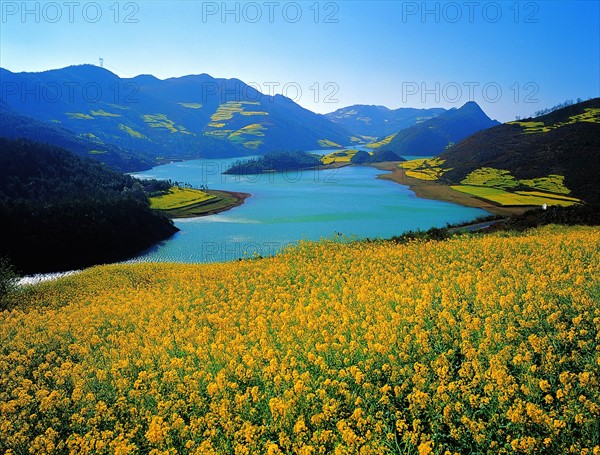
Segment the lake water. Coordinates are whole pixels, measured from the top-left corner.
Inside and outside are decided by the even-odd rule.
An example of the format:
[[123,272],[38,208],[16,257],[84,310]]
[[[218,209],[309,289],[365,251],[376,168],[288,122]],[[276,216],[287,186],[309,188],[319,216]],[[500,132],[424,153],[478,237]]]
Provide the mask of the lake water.
[[219,214],[197,218],[176,220],[175,224],[181,231],[138,257],[136,261],[212,262],[232,260],[257,254],[264,256],[273,254],[283,246],[303,239],[316,240],[340,235],[361,238],[387,238],[409,230],[422,229],[470,220],[488,213],[480,209],[470,208],[444,202],[417,198],[407,186],[376,178],[382,171],[366,166],[350,166],[334,170],[307,171],[240,176],[222,174],[236,159],[196,160],[162,165],[134,175],[148,178],[167,179],[215,189],[252,193],[243,205]]

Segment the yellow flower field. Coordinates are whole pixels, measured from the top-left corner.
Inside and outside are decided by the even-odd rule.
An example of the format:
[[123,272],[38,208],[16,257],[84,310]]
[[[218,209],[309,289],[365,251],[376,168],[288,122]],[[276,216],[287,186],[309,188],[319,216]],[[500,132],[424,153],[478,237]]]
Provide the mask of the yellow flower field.
[[185,207],[207,201],[215,198],[215,196],[197,189],[172,186],[166,194],[150,198],[151,208],[159,210],[170,210]]
[[24,291],[20,309],[0,313],[0,453],[148,454],[425,454],[600,453],[600,228],[551,226],[523,234],[466,235],[439,242],[304,243],[272,258],[217,264],[147,264],[102,266]]
[[388,136],[379,141],[370,143],[366,145],[366,147],[371,148],[379,148],[389,144],[394,138],[396,135],[396,133],[393,134]]
[[407,176],[423,180],[438,181],[447,170],[441,167],[445,160],[437,158],[423,158],[406,161],[401,163],[398,166],[406,170],[406,174]]
[[327,165],[335,163],[347,163],[349,164],[354,156],[359,150],[341,150],[334,152],[330,153],[321,157],[321,160],[323,164]]
[[496,188],[483,186],[461,185],[452,185],[451,188],[457,191],[469,194],[498,204],[502,206],[542,206],[544,203],[550,206],[554,205],[567,206],[576,204],[579,200],[572,198],[566,199],[562,196],[555,197],[553,193],[529,192],[523,191],[511,192]]

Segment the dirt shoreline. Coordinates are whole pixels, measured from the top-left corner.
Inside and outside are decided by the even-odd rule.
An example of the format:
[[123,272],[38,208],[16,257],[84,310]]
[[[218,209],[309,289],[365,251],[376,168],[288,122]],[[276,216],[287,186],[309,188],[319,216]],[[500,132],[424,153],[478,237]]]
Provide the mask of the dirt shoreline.
[[217,197],[217,200],[212,199],[188,206],[170,210],[163,211],[170,219],[179,219],[194,218],[212,215],[230,210],[243,204],[247,198],[253,195],[249,193],[238,192],[223,190],[203,190],[207,193]]
[[235,203],[233,203],[222,208],[207,211],[207,212],[199,216],[205,216],[219,213],[227,211],[244,204],[246,199],[253,195],[250,193],[238,192],[222,190],[208,190],[207,192],[211,194],[225,193],[236,199]]
[[[426,180],[417,179],[406,175],[406,170],[398,167],[398,162],[371,163],[371,166],[381,170],[389,171],[389,173],[379,175],[378,178],[408,186],[419,198],[443,201],[474,208],[479,208],[493,214],[505,216],[524,213],[532,208],[528,206],[518,207],[505,207],[496,205],[490,202],[465,193],[454,190],[449,186]],[[253,195],[248,193],[219,190],[207,190],[208,193],[218,196],[221,200],[231,198],[235,200],[230,203],[211,209],[211,201],[199,204],[194,212],[179,216],[175,214],[169,215],[174,219],[192,218],[211,215],[227,211],[244,204],[245,200]],[[351,163],[333,163],[335,164],[321,166],[319,170],[344,167]]]
[[405,170],[398,167],[398,162],[373,163],[374,167],[381,170],[391,171],[390,173],[378,175],[378,178],[393,181],[400,184],[408,186],[420,198],[444,201],[475,208],[480,208],[496,215],[506,215],[521,214],[532,208],[528,206],[522,207],[502,207],[476,197],[455,190],[446,185],[407,176]]

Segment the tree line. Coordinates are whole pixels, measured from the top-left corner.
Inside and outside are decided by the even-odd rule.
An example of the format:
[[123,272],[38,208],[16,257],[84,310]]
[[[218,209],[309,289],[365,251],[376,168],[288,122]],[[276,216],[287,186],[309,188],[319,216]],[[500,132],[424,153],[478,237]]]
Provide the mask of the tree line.
[[0,257],[6,257],[20,273],[33,273],[65,270],[124,259],[177,232],[172,222],[149,208],[147,189],[163,190],[168,183],[155,181],[143,181],[118,172],[95,160],[79,157],[64,149],[22,139],[0,138]]

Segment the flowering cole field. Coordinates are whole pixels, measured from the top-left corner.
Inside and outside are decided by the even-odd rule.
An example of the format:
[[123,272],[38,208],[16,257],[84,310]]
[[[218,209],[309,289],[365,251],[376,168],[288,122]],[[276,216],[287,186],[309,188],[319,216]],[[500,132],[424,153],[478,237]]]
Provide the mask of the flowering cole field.
[[302,453],[419,453],[600,453],[600,228],[565,228],[553,226],[523,234],[466,235],[441,242],[388,243],[306,243],[273,258],[212,265],[150,264],[104,266],[27,290],[22,309],[0,314],[0,450],[4,453],[169,453]]

